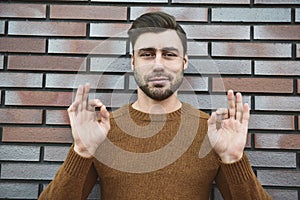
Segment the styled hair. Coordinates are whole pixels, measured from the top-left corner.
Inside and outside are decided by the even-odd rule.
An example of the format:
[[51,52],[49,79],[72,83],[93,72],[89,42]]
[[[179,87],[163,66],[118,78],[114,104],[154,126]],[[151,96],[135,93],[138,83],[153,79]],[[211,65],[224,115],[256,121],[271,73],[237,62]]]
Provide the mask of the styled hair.
[[168,29],[175,30],[180,39],[183,46],[184,54],[186,54],[187,50],[187,39],[186,34],[182,27],[177,23],[175,17],[166,13],[162,12],[150,12],[142,15],[135,20],[132,24],[132,25],[128,31],[129,39],[132,45],[133,48],[136,42],[136,41],[141,34],[150,32],[154,33],[158,33],[166,31]]

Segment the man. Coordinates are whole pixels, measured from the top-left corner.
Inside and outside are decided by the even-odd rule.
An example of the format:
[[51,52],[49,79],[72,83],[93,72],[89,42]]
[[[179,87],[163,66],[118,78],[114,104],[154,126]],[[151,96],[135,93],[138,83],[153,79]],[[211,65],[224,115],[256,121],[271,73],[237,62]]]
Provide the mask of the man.
[[[48,187],[44,190],[39,199],[86,199],[98,178],[99,180],[102,200],[111,199],[209,199],[214,180],[225,199],[270,199],[269,195],[265,192],[255,176],[244,152],[250,113],[248,104],[243,105],[241,93],[237,93],[235,98],[232,90],[228,90],[228,109],[219,109],[210,116],[177,99],[177,92],[183,80],[183,74],[188,65],[187,46],[186,34],[172,16],[161,12],[155,12],[145,14],[136,19],[128,32],[133,48],[131,63],[137,85],[137,100],[132,104],[126,105],[110,114],[99,99],[88,100],[90,85],[79,86],[75,100],[68,110],[74,142],[65,161]],[[208,151],[204,155],[200,154],[203,147]],[[99,116],[95,116],[95,110],[100,107]],[[208,135],[209,145],[205,142]]]

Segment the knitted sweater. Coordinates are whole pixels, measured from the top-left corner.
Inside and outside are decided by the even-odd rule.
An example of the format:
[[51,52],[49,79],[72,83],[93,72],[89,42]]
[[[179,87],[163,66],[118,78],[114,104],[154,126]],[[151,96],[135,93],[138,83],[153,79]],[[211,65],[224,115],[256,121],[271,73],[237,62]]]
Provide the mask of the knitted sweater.
[[272,199],[264,190],[256,178],[245,154],[240,161],[232,164],[224,164],[210,146],[206,136],[207,132],[207,120],[209,116],[187,104],[183,103],[182,108],[174,112],[164,115],[150,115],[133,109],[131,105],[125,106],[111,113],[111,128],[105,141],[100,146],[93,158],[84,158],[80,156],[71,148],[64,163],[57,173],[54,179],[42,193],[38,199],[48,199],[63,200],[70,199],[74,200],[87,198],[98,178],[101,191],[101,200],[109,200],[174,199],[209,199],[210,194],[214,180],[225,199],[249,200],[258,199]]

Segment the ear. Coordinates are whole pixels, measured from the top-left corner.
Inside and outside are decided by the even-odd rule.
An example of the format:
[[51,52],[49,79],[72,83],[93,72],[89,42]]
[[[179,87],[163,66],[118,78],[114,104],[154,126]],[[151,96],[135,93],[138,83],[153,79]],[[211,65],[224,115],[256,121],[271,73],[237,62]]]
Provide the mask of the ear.
[[188,66],[188,56],[186,53],[183,59],[184,70],[186,70]]
[[131,69],[134,70],[134,54],[132,52],[131,57]]

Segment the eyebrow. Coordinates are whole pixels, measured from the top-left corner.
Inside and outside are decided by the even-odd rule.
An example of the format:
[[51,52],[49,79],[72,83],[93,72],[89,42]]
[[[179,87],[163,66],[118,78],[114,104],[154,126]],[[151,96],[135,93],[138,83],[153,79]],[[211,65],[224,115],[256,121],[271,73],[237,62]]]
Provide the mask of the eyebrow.
[[[179,53],[179,50],[177,48],[173,47],[165,47],[159,50],[166,51],[177,51],[175,52]],[[142,48],[138,49],[138,52],[145,51],[156,51],[157,49],[153,47],[145,47],[147,48]]]

